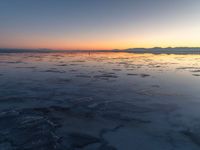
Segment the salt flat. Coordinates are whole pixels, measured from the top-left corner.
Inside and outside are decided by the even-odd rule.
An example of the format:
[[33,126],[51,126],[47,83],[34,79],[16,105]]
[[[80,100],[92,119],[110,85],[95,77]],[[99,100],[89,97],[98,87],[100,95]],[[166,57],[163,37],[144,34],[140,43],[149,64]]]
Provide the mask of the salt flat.
[[77,150],[81,149],[86,150],[151,150],[155,149],[170,150],[198,150],[200,147],[200,119],[199,115],[200,111],[200,55],[146,54],[141,54],[118,52],[119,53],[111,52],[80,52],[75,53],[0,53],[0,147],[4,150]]

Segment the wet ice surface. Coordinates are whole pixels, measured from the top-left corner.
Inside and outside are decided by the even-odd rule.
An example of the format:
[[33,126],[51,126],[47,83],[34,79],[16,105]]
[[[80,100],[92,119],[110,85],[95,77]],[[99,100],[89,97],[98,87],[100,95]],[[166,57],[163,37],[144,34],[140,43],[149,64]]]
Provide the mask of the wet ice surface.
[[200,55],[164,55],[117,53],[26,53],[10,54],[0,54],[0,149],[3,150],[89,150],[131,150],[135,149],[146,150],[152,149],[173,150],[198,150],[200,147],[200,75]]

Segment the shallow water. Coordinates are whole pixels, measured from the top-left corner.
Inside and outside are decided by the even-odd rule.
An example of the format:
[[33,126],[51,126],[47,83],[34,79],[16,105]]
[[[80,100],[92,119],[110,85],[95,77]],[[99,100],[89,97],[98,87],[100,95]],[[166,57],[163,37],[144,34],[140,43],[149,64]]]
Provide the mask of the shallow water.
[[[169,55],[163,54],[157,55],[151,54],[111,53],[107,53],[18,53],[0,54],[0,147],[20,150],[27,149],[34,150],[34,148],[46,150],[57,149],[61,150],[68,149],[100,150],[107,149],[129,150],[138,149],[145,150],[149,149],[176,150],[195,150],[200,148],[200,119],[199,115],[200,111],[200,55]],[[21,140],[15,140],[21,137]]]

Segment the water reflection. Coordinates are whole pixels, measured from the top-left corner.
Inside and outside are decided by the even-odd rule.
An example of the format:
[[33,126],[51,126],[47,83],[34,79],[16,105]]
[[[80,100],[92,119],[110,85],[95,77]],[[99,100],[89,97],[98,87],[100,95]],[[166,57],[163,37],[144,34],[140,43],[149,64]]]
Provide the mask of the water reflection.
[[[79,141],[78,146],[82,139],[87,139],[89,143],[97,144],[97,147],[110,146],[117,149],[123,149],[124,145],[128,145],[127,150],[132,149],[141,145],[141,141],[145,142],[143,149],[153,149],[156,147],[162,147],[167,150],[176,147],[176,149],[198,149],[198,143],[199,139],[194,131],[199,127],[199,122],[200,76],[200,55],[165,55],[122,53],[19,53],[17,54],[0,54],[0,110],[2,112],[15,110],[23,115],[16,116],[23,120],[26,115],[33,118],[39,115],[59,124],[60,128],[55,127],[54,133],[59,137],[66,139],[70,139],[71,143],[61,142],[57,142],[54,144],[64,145],[68,144],[69,148],[77,148],[74,142]],[[17,125],[21,123],[8,118],[7,122],[12,122]],[[7,123],[6,119],[2,125],[0,122],[0,127]],[[80,125],[84,130],[80,130]],[[11,128],[3,127],[8,130]],[[21,133],[21,130],[15,131]],[[126,139],[121,141],[121,138]],[[169,139],[174,142],[169,142]]]

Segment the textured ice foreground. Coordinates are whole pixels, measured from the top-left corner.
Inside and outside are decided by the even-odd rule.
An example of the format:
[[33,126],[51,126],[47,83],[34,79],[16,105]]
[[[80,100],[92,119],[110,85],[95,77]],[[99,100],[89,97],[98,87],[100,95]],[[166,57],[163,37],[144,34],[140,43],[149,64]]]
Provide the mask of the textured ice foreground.
[[164,55],[142,54],[116,53],[33,53],[3,54],[0,54],[0,150],[111,150],[196,150],[200,150],[200,55]]

